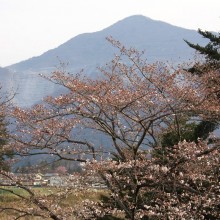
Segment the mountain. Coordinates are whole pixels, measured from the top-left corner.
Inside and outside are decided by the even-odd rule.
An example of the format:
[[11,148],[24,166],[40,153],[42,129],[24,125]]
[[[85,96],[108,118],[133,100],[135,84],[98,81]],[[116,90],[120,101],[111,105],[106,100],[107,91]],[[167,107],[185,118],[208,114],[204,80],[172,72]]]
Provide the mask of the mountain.
[[4,68],[0,67],[0,84],[1,92],[5,92],[8,91],[8,88],[11,87],[10,91],[14,89],[12,89],[13,85],[13,75],[11,71],[10,71],[6,68]]
[[59,64],[59,60],[68,64],[67,70],[73,73],[77,72],[83,68],[88,75],[95,77],[97,73],[96,67],[104,64],[112,59],[113,55],[116,51],[105,39],[106,37],[111,36],[126,46],[131,46],[141,50],[145,50],[148,61],[151,62],[158,60],[170,60],[174,62],[181,62],[192,58],[194,52],[182,39],[186,39],[191,42],[195,42],[203,45],[206,41],[194,30],[190,30],[171,25],[161,21],[156,21],[140,15],[136,15],[124,19],[99,32],[81,34],[71,39],[58,47],[48,51],[39,56],[17,63],[7,67],[13,74],[15,84],[13,87],[18,87],[18,95],[16,100],[19,105],[28,106],[40,101],[45,95],[49,95],[60,92],[60,88],[45,80],[39,77],[38,73],[48,73],[54,70]]
[[[0,77],[1,79],[5,79],[6,80],[8,76],[9,76],[11,72],[6,68],[4,68],[0,67]],[[2,84],[3,81],[0,82]]]

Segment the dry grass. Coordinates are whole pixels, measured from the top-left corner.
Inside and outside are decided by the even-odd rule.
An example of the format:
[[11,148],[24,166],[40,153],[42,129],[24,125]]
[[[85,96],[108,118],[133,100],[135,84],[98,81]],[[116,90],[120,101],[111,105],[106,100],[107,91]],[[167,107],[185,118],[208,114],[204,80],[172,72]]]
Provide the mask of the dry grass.
[[[73,190],[65,197],[59,201],[59,205],[64,208],[72,207],[77,205],[78,207],[83,200],[87,199],[92,201],[96,201],[100,200],[103,195],[108,197],[108,193],[106,189],[102,190],[91,189],[89,190],[83,191]],[[0,208],[5,207],[15,208],[20,207],[18,208],[28,206],[22,201],[23,200],[18,197],[17,196],[7,192],[2,192],[4,191],[0,190]],[[33,190],[36,194],[40,196],[41,195],[48,196],[54,194],[55,194],[60,190],[56,188],[42,187],[36,187],[38,188],[33,188]],[[18,217],[18,213],[15,212],[11,210],[6,210],[8,211],[0,212],[0,219],[3,220],[12,220]],[[12,191],[23,196],[28,196],[28,193],[21,189],[14,187],[9,187],[6,189],[14,190]],[[18,219],[25,220],[39,220],[43,218],[41,217],[27,216]],[[29,209],[31,206],[31,204],[29,204]]]

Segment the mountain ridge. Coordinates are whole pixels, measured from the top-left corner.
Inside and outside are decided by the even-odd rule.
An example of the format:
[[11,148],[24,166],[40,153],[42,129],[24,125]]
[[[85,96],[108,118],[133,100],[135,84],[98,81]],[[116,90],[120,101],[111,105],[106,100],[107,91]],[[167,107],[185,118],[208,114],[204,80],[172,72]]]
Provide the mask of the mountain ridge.
[[113,36],[114,39],[118,40],[127,47],[131,46],[140,50],[146,50],[146,57],[149,62],[153,62],[159,60],[177,63],[193,58],[194,51],[185,43],[183,39],[203,45],[207,42],[194,30],[190,30],[172,25],[162,21],[156,21],[142,15],[134,15],[123,19],[99,31],[90,33],[84,33],[74,37],[55,48],[47,51],[41,55],[14,64],[7,67],[13,74],[11,74],[13,79],[10,85],[14,88],[19,88],[15,101],[21,106],[29,106],[39,102],[47,95],[56,95],[63,91],[62,89],[47,81],[39,76],[39,73],[48,74],[57,68],[62,63],[68,63],[67,67],[67,71],[71,73],[76,73],[83,69],[87,75],[96,78],[98,73],[97,67],[103,65],[107,62],[111,61],[117,51],[110,43],[106,41],[106,37]]
[[[152,61],[166,57],[168,59],[176,57],[171,54],[175,54],[171,49],[167,51],[167,55],[163,54],[160,56],[157,46],[164,50],[162,44],[166,43],[173,44],[170,41],[176,42],[176,38],[177,34],[185,36],[189,41],[197,35],[198,35],[196,31],[182,28],[160,21],[156,21],[142,15],[134,15],[119,21],[108,27],[107,27],[100,31],[89,33],[84,33],[74,37],[57,47],[49,50],[38,56],[11,65],[6,67],[14,71],[36,71],[36,72],[49,70],[49,71],[59,65],[59,58],[62,62],[66,62],[70,63],[70,69],[83,68],[84,65],[97,64],[101,64],[111,58],[114,53],[113,48],[104,39],[110,35],[114,38],[127,46],[137,47],[139,49],[149,51],[149,60]],[[182,37],[182,47],[186,53],[194,51],[186,45]],[[185,59],[186,55],[187,54],[183,53],[178,56]],[[106,54],[104,59],[102,59],[104,51],[110,55]],[[150,43],[154,43],[155,50],[151,47]],[[97,56],[91,54],[96,50]],[[161,35],[164,31],[164,41]],[[177,48],[174,44],[169,47]]]

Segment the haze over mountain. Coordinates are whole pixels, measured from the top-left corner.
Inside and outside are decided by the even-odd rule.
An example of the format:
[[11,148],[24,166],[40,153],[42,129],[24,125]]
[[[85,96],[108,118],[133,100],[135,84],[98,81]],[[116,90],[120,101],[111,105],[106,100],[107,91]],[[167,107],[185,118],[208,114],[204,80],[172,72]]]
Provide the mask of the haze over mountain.
[[[73,73],[77,72],[83,68],[87,74],[94,77],[97,73],[96,67],[104,64],[112,59],[113,55],[116,51],[105,38],[111,36],[118,40],[126,46],[131,46],[141,50],[145,50],[148,61],[151,62],[158,60],[169,60],[175,62],[185,61],[193,57],[194,52],[191,48],[187,46],[183,39],[201,44],[205,44],[205,40],[194,30],[190,30],[174,26],[161,21],[156,21],[140,15],[136,15],[124,19],[101,31],[90,33],[81,34],[73,38],[54,49],[48,51],[40,56],[31,58],[27,60],[17,63],[7,67],[12,73],[6,75],[10,75],[13,80],[12,87],[18,89],[18,94],[15,101],[22,106],[29,106],[40,101],[44,96],[59,93],[60,88],[45,80],[39,77],[38,73],[48,73],[54,70],[59,65],[59,61],[69,63],[67,70]],[[5,86],[10,89],[8,85]]]
[[11,71],[10,73],[9,69],[0,67],[0,74],[1,84],[3,81],[4,83],[6,79],[7,81],[9,74],[10,76]]
[[7,91],[9,87],[10,88],[11,87],[12,88],[14,83],[13,80],[14,82],[13,78],[13,74],[6,68],[4,68],[0,67],[0,87],[2,88],[1,93],[3,89],[3,93]]

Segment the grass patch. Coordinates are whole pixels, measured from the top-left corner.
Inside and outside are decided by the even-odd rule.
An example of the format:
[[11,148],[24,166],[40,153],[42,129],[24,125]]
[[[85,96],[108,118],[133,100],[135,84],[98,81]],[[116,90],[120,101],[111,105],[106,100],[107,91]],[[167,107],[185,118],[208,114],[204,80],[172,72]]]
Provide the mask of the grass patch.
[[[63,196],[62,199],[56,201],[59,205],[65,209],[68,209],[69,207],[80,206],[83,200],[97,201],[101,200],[103,196],[108,196],[109,194],[107,190],[105,189],[100,190],[92,189],[84,190],[80,191],[76,189],[73,189],[67,193],[66,196]],[[16,194],[29,198],[30,195],[24,190],[20,188],[13,186],[9,186],[11,187],[4,187],[4,188],[0,190],[0,209],[4,207],[16,208],[20,208],[23,210],[25,210],[20,207],[26,207],[30,208],[35,206],[35,205],[31,203],[26,201],[26,202],[18,196],[17,196],[10,192],[5,190],[10,190]],[[54,187],[31,187],[31,189],[37,196],[38,197],[42,197],[42,198],[46,196],[49,201],[51,198],[51,202],[54,198],[58,198],[57,194],[64,189],[62,189]],[[0,212],[0,219],[6,220],[10,219],[9,220],[13,219],[19,215],[19,214],[11,210],[6,210],[8,211]],[[25,220],[34,220],[43,219],[39,217],[27,216],[25,217],[20,218],[18,219]]]

